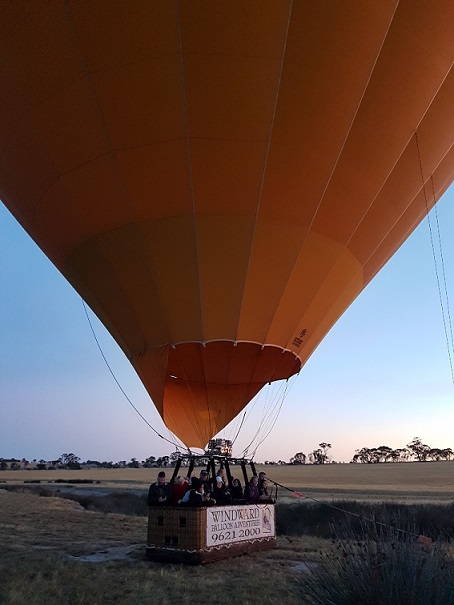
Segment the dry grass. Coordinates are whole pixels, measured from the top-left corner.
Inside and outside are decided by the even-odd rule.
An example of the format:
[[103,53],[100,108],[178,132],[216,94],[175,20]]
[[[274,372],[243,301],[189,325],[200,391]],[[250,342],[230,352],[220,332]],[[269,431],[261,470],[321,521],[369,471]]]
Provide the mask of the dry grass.
[[[41,498],[29,494],[0,492],[0,603],[7,605],[50,605],[126,603],[192,604],[203,598],[224,605],[234,602],[246,605],[256,603],[258,593],[263,604],[272,604],[278,600],[284,605],[300,602],[294,592],[296,577],[301,573],[296,566],[304,556],[313,556],[327,545],[327,541],[312,539],[278,539],[278,549],[256,555],[223,561],[201,568],[151,563],[144,558],[146,519],[119,515],[88,512],[72,501],[55,498]],[[92,563],[86,556],[115,549],[119,552],[123,546],[123,559]]]
[[[298,466],[257,466],[257,470],[265,470],[269,478],[318,499],[337,499],[394,500],[416,502],[445,502],[453,499],[454,489],[454,461],[420,463],[392,463],[372,465],[350,464],[343,464],[319,466],[306,465]],[[76,471],[0,471],[0,480],[9,483],[20,483],[24,481],[39,480],[43,483],[63,478],[98,481],[102,483],[90,485],[90,489],[146,489],[155,478],[159,469],[93,469]],[[280,489],[280,497],[289,498],[288,493]],[[241,471],[234,469],[234,474],[241,479]],[[169,476],[173,469],[166,469]]]

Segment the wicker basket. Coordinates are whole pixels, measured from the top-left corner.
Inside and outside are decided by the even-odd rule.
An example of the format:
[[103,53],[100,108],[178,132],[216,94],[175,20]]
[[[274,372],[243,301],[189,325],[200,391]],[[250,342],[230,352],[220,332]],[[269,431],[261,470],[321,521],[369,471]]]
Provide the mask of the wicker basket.
[[198,550],[204,547],[206,543],[206,509],[202,508],[164,507],[149,507],[148,536],[147,545],[157,547],[168,547],[192,550]]
[[244,554],[259,550],[273,548],[276,544],[274,536],[246,540],[234,543],[226,543],[215,546],[207,547],[207,508],[175,507],[149,507],[147,557],[152,560],[191,563],[199,564],[220,559]]

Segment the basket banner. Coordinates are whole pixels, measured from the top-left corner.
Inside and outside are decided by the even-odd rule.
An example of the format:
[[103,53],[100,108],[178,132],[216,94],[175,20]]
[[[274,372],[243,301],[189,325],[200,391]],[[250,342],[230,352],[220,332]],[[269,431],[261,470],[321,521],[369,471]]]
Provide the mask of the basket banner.
[[263,538],[275,537],[275,510],[273,504],[252,504],[250,505],[244,505],[207,508],[206,535],[206,543],[207,547],[223,544],[227,544]]

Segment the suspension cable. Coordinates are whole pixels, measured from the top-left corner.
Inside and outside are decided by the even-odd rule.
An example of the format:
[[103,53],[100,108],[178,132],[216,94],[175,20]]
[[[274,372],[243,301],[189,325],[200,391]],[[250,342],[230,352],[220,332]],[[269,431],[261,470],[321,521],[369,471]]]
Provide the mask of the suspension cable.
[[267,405],[267,409],[264,413],[260,424],[252,439],[243,451],[243,456],[247,456],[249,450],[256,440],[257,442],[251,456],[253,459],[257,451],[260,446],[270,434],[276,423],[281,411],[286,398],[291,388],[296,381],[297,375],[295,375],[281,384],[276,395],[274,395],[274,401]]
[[260,441],[258,443],[253,451],[252,458],[254,458],[258,449],[268,437],[272,431],[279,417],[285,400],[289,392],[296,380],[297,375],[290,378],[290,385],[288,380],[286,381],[283,395],[278,409],[273,421],[272,421],[271,425]]
[[[431,246],[433,255],[436,278],[443,323],[447,348],[448,355],[451,374],[451,379],[454,385],[454,369],[451,351],[452,345],[452,327],[451,330],[451,345],[449,339],[441,286],[435,249],[433,233],[430,218],[429,209],[429,205],[425,186],[423,169],[418,134],[415,130],[415,137],[418,155],[420,172],[422,181],[422,188],[425,202],[427,219],[429,229]],[[433,178],[431,175],[434,206],[436,206],[435,191],[433,183]],[[441,258],[443,259],[440,230],[438,233]],[[447,312],[449,319],[451,324],[449,308],[449,298],[447,301]],[[442,260],[443,273],[444,275],[444,264]],[[435,214],[438,222],[438,216],[436,212]]]
[[120,383],[109,364],[100,344],[95,332],[94,328],[90,319],[85,301],[81,298],[86,317],[88,321],[92,334],[103,359],[111,375],[122,393],[130,405],[139,416],[156,435],[165,441],[176,447],[177,449],[181,449],[181,446],[174,441],[169,440],[158,432],[139,411],[128,396],[122,387]]
[[[451,318],[449,297],[447,283],[445,268],[443,249],[441,233],[438,215],[437,205],[435,203],[434,208],[435,221],[437,228],[438,243],[441,265],[441,270],[443,281],[444,293],[446,302],[448,322],[450,339],[451,339],[451,349],[454,350],[454,340],[452,322]],[[434,202],[436,198],[435,195],[435,191],[433,179],[433,176],[431,176],[432,193]]]

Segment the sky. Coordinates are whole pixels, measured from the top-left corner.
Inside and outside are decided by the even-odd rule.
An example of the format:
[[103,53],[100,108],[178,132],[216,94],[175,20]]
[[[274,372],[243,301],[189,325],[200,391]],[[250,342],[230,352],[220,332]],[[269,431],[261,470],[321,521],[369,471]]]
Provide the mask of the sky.
[[[255,461],[288,460],[297,452],[309,453],[322,442],[332,443],[331,456],[336,461],[349,462],[357,449],[378,446],[403,447],[416,436],[432,447],[454,447],[454,389],[449,356],[453,359],[449,302],[454,300],[454,185],[428,217],[424,221],[339,320],[294,380],[266,388],[247,408],[242,428],[234,446],[234,455],[241,455],[261,425],[260,436],[274,428],[255,452]],[[69,451],[84,460],[117,461],[169,455],[176,447],[156,435],[132,408],[109,371],[95,341],[81,299],[0,202],[0,458],[55,459]],[[141,382],[119,348],[93,314],[89,311],[90,321],[114,375],[135,407],[162,436],[171,439]],[[219,435],[233,439],[242,416]],[[257,438],[247,452],[250,457],[256,448]],[[442,295],[442,305],[437,284],[437,271]],[[432,230],[437,270],[431,243]],[[444,331],[443,308],[448,337]]]

